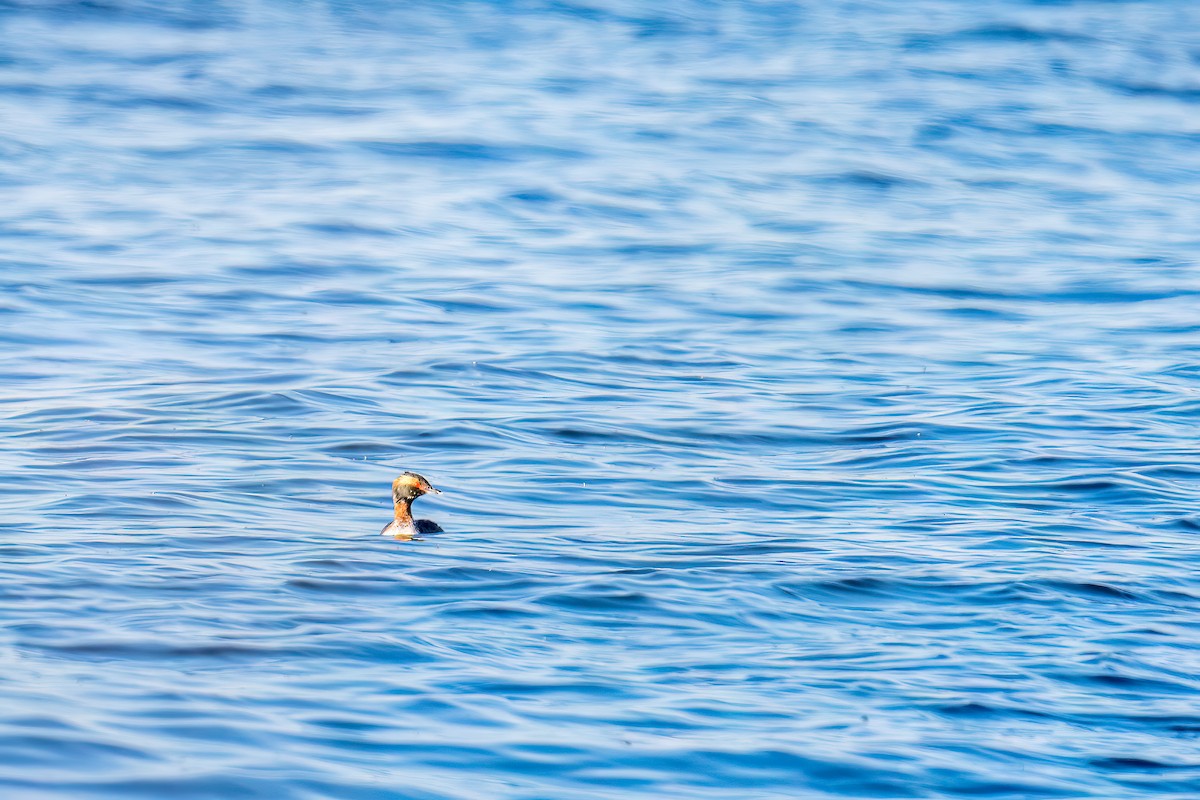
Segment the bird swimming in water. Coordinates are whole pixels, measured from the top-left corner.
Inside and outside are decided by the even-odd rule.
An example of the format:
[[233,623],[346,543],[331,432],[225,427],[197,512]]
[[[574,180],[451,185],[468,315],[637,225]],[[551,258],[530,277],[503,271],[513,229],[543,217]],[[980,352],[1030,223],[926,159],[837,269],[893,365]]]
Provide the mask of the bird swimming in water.
[[394,518],[381,530],[381,535],[393,535],[396,539],[410,540],[418,534],[441,532],[442,528],[428,519],[413,520],[411,513],[411,505],[416,498],[428,493],[441,494],[424,477],[413,472],[404,472],[392,482],[392,494],[394,505]]

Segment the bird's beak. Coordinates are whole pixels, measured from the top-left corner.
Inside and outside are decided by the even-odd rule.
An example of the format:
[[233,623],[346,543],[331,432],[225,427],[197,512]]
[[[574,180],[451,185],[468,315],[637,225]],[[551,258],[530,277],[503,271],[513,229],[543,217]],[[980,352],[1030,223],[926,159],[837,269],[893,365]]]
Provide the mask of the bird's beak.
[[441,494],[442,492],[438,489],[431,486],[429,487],[430,493],[437,494]]

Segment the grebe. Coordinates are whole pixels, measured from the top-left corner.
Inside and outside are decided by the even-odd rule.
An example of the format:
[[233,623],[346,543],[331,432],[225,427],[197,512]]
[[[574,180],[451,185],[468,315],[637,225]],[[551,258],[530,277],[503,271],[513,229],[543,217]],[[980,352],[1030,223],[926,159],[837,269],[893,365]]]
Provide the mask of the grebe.
[[412,472],[404,472],[392,482],[392,494],[394,505],[394,519],[383,528],[380,535],[392,535],[397,539],[408,540],[420,533],[431,533],[443,531],[436,523],[426,519],[414,520],[411,515],[411,505],[416,498],[428,493],[441,494],[423,476]]

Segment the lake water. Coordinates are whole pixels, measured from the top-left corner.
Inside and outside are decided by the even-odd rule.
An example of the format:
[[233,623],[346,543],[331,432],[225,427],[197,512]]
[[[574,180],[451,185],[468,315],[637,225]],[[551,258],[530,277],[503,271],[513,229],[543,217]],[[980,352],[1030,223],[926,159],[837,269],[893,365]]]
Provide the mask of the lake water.
[[[595,798],[1072,798],[1193,800],[1200,795],[1200,158],[1200,6],[1186,2],[584,0],[491,2],[8,0],[0,3],[0,789],[4,800],[591,800]],[[392,478],[415,469],[445,492],[416,504],[446,532],[409,543],[382,538]]]

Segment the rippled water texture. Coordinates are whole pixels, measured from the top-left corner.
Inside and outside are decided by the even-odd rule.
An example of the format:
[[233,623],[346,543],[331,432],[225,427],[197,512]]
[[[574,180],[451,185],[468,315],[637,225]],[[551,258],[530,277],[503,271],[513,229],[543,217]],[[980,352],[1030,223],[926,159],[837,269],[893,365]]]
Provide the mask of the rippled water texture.
[[[641,798],[1200,798],[1200,456],[1200,213],[1200,5],[1184,2],[704,2],[216,2],[7,2],[0,4],[0,791],[4,800],[446,800]],[[411,543],[382,538],[392,477],[410,468],[445,491],[416,505],[446,531]]]

